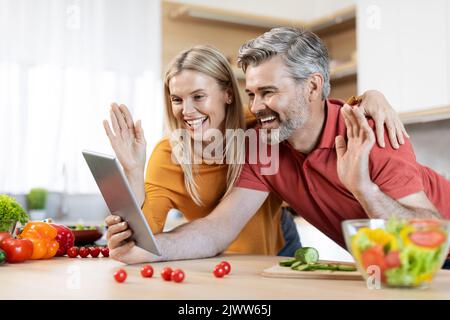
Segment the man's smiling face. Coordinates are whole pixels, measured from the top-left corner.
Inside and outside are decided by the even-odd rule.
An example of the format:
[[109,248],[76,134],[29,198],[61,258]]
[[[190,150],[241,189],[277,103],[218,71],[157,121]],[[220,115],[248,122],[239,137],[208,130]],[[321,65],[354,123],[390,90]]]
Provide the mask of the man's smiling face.
[[289,138],[295,130],[299,128],[308,120],[310,112],[303,84],[293,79],[280,56],[275,56],[257,65],[249,65],[246,71],[246,91],[249,97],[250,109],[260,123],[262,129],[279,129],[279,138],[268,142],[272,144],[278,143]]

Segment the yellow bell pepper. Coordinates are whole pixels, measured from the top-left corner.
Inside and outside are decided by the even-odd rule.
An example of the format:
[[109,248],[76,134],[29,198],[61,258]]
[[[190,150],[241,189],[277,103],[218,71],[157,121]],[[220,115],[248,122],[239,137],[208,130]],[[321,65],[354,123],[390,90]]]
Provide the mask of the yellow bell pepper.
[[382,229],[372,229],[365,227],[364,228],[360,228],[357,232],[353,237],[351,243],[352,249],[351,247],[353,253],[356,260],[360,261],[360,257],[361,253],[358,244],[361,236],[364,235],[375,245],[380,245],[383,247],[389,244],[390,250],[394,251],[398,249],[398,244],[395,236],[386,231]]
[[26,224],[23,230],[18,237],[24,239],[29,239],[33,244],[33,253],[30,259],[45,259],[52,258],[57,253],[59,246],[57,239],[56,241],[57,232],[56,228],[47,223],[38,221],[33,221]]

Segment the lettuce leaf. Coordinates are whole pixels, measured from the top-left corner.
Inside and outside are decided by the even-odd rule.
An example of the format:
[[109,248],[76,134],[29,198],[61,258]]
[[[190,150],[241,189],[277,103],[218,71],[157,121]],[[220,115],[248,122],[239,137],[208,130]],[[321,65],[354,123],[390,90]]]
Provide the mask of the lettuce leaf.
[[369,239],[366,234],[362,233],[359,237],[356,244],[359,249],[361,252],[365,250],[374,246],[374,244]]

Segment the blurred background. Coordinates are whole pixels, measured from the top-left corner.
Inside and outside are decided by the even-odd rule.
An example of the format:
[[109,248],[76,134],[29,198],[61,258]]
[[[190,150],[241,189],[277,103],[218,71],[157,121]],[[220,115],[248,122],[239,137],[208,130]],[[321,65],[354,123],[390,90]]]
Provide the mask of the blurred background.
[[[108,118],[110,102],[127,104],[136,119],[141,119],[148,143],[148,155],[163,134],[162,76],[169,61],[183,49],[196,44],[210,44],[222,51],[233,66],[242,88],[244,84],[243,73],[236,67],[236,54],[241,44],[275,26],[300,25],[317,33],[327,45],[331,58],[331,97],[344,99],[369,89],[379,89],[401,116],[410,134],[419,161],[448,177],[450,170],[450,5],[447,0],[318,0],[314,1],[298,0],[208,0],[0,0],[0,192],[14,196],[26,207],[25,195],[37,187],[47,190],[46,215],[60,221],[76,221],[101,222],[108,211],[81,153],[82,148],[113,154],[102,126],[102,120]],[[320,249],[328,250],[327,258],[346,257],[346,253],[299,218],[298,223],[304,245],[312,242]],[[183,221],[170,215],[169,228]]]

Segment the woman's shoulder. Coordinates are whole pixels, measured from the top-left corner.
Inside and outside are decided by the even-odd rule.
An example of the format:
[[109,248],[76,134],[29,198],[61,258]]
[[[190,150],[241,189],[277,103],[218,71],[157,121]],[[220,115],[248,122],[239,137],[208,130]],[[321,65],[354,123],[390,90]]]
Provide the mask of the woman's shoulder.
[[148,161],[146,175],[146,181],[151,182],[155,184],[167,186],[176,183],[183,183],[183,178],[182,169],[172,158],[172,149],[168,138],[162,138],[155,146]]
[[152,152],[152,154],[151,156],[157,155],[158,156],[164,154],[170,154],[172,150],[172,148],[168,137],[162,137],[155,146]]
[[163,137],[155,146],[153,150],[149,159],[149,164],[168,164],[172,163],[172,148],[168,137]]
[[155,151],[171,151],[171,147],[170,142],[168,137],[164,136],[164,137],[160,139],[158,143],[155,145],[154,150]]

